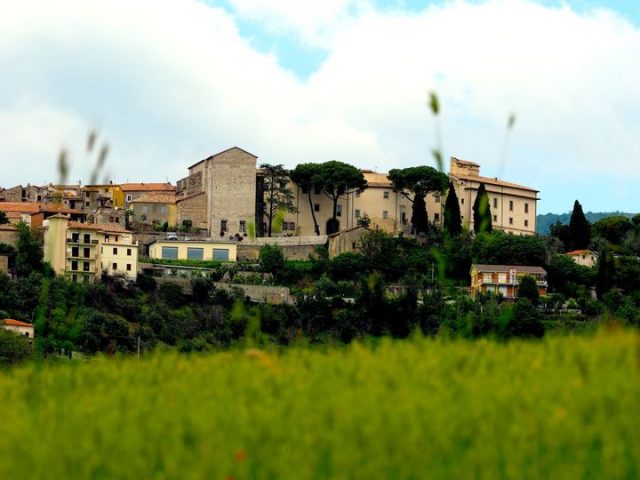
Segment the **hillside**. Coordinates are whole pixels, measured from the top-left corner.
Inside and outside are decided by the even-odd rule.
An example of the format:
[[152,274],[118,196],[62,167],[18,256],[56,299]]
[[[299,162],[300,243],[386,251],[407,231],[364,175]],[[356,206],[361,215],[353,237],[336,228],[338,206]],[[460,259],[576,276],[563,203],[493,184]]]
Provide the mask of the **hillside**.
[[637,364],[638,334],[613,330],[589,337],[552,337],[539,342],[447,341],[440,339],[419,339],[326,349],[292,348],[281,353],[252,350],[203,355],[156,354],[147,358],[97,359],[71,365],[33,364],[0,373],[0,404],[11,407],[2,420],[0,445],[0,479],[67,478],[124,479],[135,478],[234,479],[257,478],[297,479],[352,478],[475,478],[640,478],[640,430],[634,420],[640,389]]
[[[549,213],[537,215],[536,219],[537,227],[537,234],[546,235],[549,233],[549,227],[558,221],[564,224],[568,224],[571,216],[571,212],[560,214]],[[629,218],[633,217],[636,213],[631,213],[615,211],[616,212],[586,212],[585,216],[589,222],[593,223],[603,218],[614,216],[625,216]]]

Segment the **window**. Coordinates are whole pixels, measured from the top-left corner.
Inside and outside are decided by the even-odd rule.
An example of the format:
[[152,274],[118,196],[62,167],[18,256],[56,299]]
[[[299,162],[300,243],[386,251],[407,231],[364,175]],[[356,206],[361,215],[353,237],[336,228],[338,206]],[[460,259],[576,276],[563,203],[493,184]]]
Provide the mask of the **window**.
[[78,269],[78,262],[76,261],[72,261],[71,264],[71,270],[73,271],[77,271]]
[[314,204],[314,210],[315,212],[319,212],[320,210],[320,204]]
[[30,337],[30,333],[29,332],[25,332],[24,334],[28,339]]
[[493,207],[496,208],[497,208],[497,204],[498,204],[497,198],[493,198]]
[[84,263],[83,261],[83,271],[87,272],[90,271],[90,263],[85,261]]
[[497,222],[497,215],[493,215],[493,221],[496,222]]
[[86,258],[90,258],[90,248],[86,247],[84,248],[83,249],[83,257]]
[[84,239],[84,243],[90,243],[91,239],[91,238],[90,234],[84,234],[83,239]]
[[525,219],[524,222],[524,226],[527,227],[528,227],[528,220]]
[[492,274],[490,273],[484,273],[483,276],[483,283],[491,283],[492,281]]
[[132,251],[131,249],[127,249],[127,256],[131,256],[132,252]]
[[526,203],[524,205],[524,212],[527,213],[529,212],[529,205],[530,204]]
[[212,254],[213,252],[213,259],[219,261],[228,261],[229,259],[229,250],[227,249],[218,249],[214,248]]
[[295,230],[295,223],[293,222],[283,222],[283,230],[286,231],[291,231]]
[[434,199],[435,203],[439,203],[441,202],[441,198],[440,195],[436,194],[434,197]]
[[79,247],[75,246],[77,247],[72,247],[72,252],[71,256],[74,257],[79,257]]
[[161,258],[166,259],[178,259],[178,247],[175,247],[163,246],[161,250]]
[[118,254],[118,250],[115,246],[113,249],[113,255],[117,255]]
[[129,202],[133,201],[132,200],[132,195],[127,195],[126,197],[126,201]]
[[435,213],[434,216],[434,221],[437,223],[439,223],[440,219],[440,215],[439,213]]
[[221,220],[220,227],[221,232],[226,232],[227,230],[227,221],[228,220],[225,219]]
[[72,233],[72,241],[75,242],[79,242],[79,233],[75,232],[77,233]]
[[338,203],[336,210],[336,214],[339,218],[342,214],[342,206],[339,204]]
[[357,247],[356,242],[352,242],[352,250],[355,250]]
[[389,193],[388,191],[384,191],[383,194],[383,198],[385,199],[389,199]]
[[119,217],[115,217],[115,223],[121,223],[119,222],[120,218]]
[[84,283],[88,283],[90,280],[90,276],[85,274],[83,277],[83,281]]
[[384,210],[383,213],[383,219],[387,219],[388,217],[388,211]]
[[143,205],[142,208],[142,212],[143,214],[147,214],[148,212],[148,207],[147,205]]
[[361,216],[361,211],[358,209],[356,209],[355,212],[355,218],[360,218]]
[[513,225],[513,217],[509,217],[509,224],[512,225]]
[[461,204],[464,204],[464,198],[461,198],[460,201]]
[[203,248],[192,247],[188,247],[187,250],[187,259],[190,260],[203,260],[203,256],[204,250]]
[[167,212],[167,207],[165,206],[161,206],[160,209],[160,213],[162,214],[166,214]]
[[118,267],[117,263],[113,263],[112,266],[112,270],[115,271],[119,268]]
[[131,264],[126,264],[126,269],[129,273],[130,272],[132,268]]
[[304,194],[308,194],[308,188],[306,186],[302,186],[304,187],[301,187],[302,193]]
[[240,220],[239,225],[239,229],[240,233],[246,233],[246,221],[242,220]]
[[498,282],[502,284],[506,283],[507,281],[507,277],[506,273],[500,273],[498,277]]
[[511,199],[509,202],[509,211],[513,211],[513,202]]

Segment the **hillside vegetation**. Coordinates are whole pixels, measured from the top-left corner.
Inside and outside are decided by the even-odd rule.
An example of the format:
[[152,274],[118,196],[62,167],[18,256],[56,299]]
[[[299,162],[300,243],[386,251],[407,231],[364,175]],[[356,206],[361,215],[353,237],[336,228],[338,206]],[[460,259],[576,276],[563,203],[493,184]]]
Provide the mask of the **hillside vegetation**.
[[[545,214],[538,214],[536,218],[536,230],[539,235],[548,235],[550,226],[559,221],[561,224],[568,225],[571,216],[571,212],[560,214],[549,213]],[[617,212],[585,212],[586,219],[592,224],[604,218],[616,216],[623,216],[631,219],[635,214],[634,213],[630,213],[615,211]]]
[[640,478],[640,431],[637,424],[640,402],[640,338],[636,333],[612,331],[591,337],[550,337],[538,342],[446,341],[436,339],[388,340],[367,347],[357,342],[347,347],[326,349],[290,348],[283,353],[249,350],[202,355],[154,354],[146,358],[94,358],[86,363],[31,364],[0,373],[0,403],[6,408],[0,425],[0,478],[80,478],[109,479],[141,478],[222,479],[264,478],[291,479],[332,478],[521,478]]

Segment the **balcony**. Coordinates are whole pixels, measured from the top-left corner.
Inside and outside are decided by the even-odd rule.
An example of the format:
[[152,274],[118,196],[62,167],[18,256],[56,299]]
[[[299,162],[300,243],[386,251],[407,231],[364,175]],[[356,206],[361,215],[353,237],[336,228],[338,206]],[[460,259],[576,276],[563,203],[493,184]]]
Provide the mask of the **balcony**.
[[67,243],[73,244],[94,245],[98,245],[98,240],[94,239],[93,239],[88,242],[84,241],[84,239],[80,238],[74,239],[72,236],[71,238],[67,238]]

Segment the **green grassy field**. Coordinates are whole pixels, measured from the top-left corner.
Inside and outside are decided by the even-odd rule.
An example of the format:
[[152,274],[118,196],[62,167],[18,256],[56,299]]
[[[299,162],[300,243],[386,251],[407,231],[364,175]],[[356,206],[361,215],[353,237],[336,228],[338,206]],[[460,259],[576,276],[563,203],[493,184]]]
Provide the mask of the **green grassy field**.
[[198,356],[159,354],[143,359],[94,359],[86,363],[31,365],[0,373],[0,479],[56,478],[121,478],[240,479],[249,478],[296,479],[325,478],[348,479],[395,478],[640,479],[640,336],[616,331],[589,337],[555,337],[543,341],[500,344],[489,341],[466,342],[419,339],[321,351],[299,348],[276,354],[253,350]]

